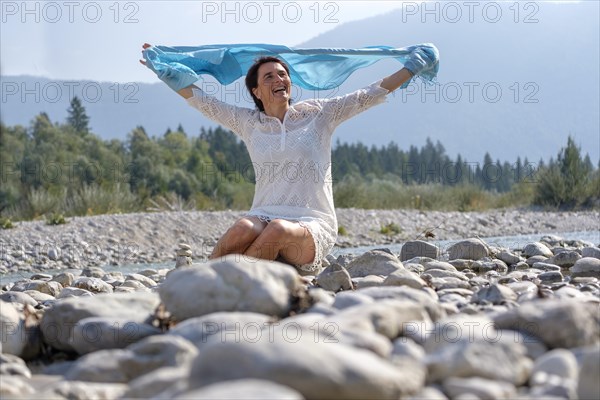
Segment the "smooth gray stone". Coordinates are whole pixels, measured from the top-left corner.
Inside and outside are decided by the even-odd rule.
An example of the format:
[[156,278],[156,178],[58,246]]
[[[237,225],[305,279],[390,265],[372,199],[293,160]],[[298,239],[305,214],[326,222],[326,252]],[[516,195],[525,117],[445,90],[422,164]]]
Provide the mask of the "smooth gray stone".
[[443,386],[444,390],[452,399],[456,399],[466,394],[474,395],[479,399],[487,399],[491,400],[502,399],[508,399],[512,398],[516,395],[517,391],[513,384],[506,382],[490,380],[477,377],[467,378],[451,377],[443,381]]
[[577,361],[572,352],[564,349],[554,349],[544,354],[536,359],[532,371],[532,377],[541,372],[551,375],[555,375],[568,380],[577,381],[579,378],[579,371]]
[[478,291],[473,294],[471,301],[474,303],[479,303],[488,302],[494,304],[503,304],[510,301],[517,301],[517,295],[510,287],[503,285],[494,284],[487,287],[483,287]]
[[155,335],[146,338],[123,349],[103,350],[90,353],[79,358],[65,374],[65,379],[73,381],[100,382],[125,383],[160,368],[165,367],[188,366],[199,351],[188,341],[181,337],[172,335]]
[[113,289],[111,285],[99,278],[93,277],[81,277],[72,282],[72,287],[88,290],[93,293],[112,293]]
[[0,294],[0,300],[4,301],[8,303],[18,303],[24,305],[28,304],[35,307],[39,303],[29,295],[23,292],[17,291],[8,291]]
[[189,384],[191,389],[222,381],[241,379],[264,379],[293,388],[307,399],[325,398],[338,399],[363,399],[368,398],[395,399],[417,392],[422,388],[424,377],[419,381],[409,370],[400,370],[391,363],[368,351],[355,348],[339,343],[327,343],[313,338],[314,332],[302,330],[292,340],[276,327],[271,336],[263,335],[259,341],[253,343],[229,341],[210,340],[195,359],[190,373]]
[[591,257],[585,257],[580,259],[570,268],[571,276],[572,278],[579,277],[591,277],[600,278],[600,259]]
[[119,348],[124,348],[148,336],[160,334],[161,330],[148,324],[137,322],[124,318],[91,317],[78,321],[73,330],[73,335],[71,346],[80,354],[86,354],[94,351]]
[[478,260],[485,257],[489,256],[489,251],[487,246],[484,242],[479,239],[473,238],[460,241],[452,245],[448,248],[449,259],[452,260],[459,259],[463,259]]
[[597,361],[600,360],[600,348],[597,346],[582,349],[581,356],[577,394],[579,399],[596,399],[600,398],[600,381],[597,376],[600,376],[600,363]]
[[294,267],[281,263],[249,258],[235,254],[231,254],[202,264],[194,264],[189,267],[181,267],[170,272],[166,279],[159,287],[160,296],[167,310],[179,321],[220,311],[248,311],[283,317],[291,310],[291,298],[304,290],[299,276]]
[[237,399],[242,397],[248,400],[303,400],[304,398],[299,392],[287,386],[261,379],[238,379],[235,380],[210,384],[195,390],[185,392],[174,398],[177,400],[224,400]]
[[409,241],[403,244],[400,254],[400,261],[406,261],[418,256],[422,256],[427,257],[434,259],[439,258],[440,252],[438,247],[434,244],[427,242],[419,240],[415,240],[413,241]]
[[353,287],[352,280],[347,270],[342,266],[336,263],[324,269],[316,278],[316,284],[326,290],[336,292],[340,290],[351,290]]
[[557,271],[548,271],[538,275],[538,278],[544,283],[549,283],[562,282],[564,278],[561,272]]
[[426,286],[426,282],[420,277],[416,273],[406,270],[399,270],[394,272],[387,276],[383,283],[384,286],[406,286],[411,287],[416,289],[420,289]]
[[554,256],[552,252],[545,244],[538,242],[534,242],[528,244],[523,248],[522,253],[525,257],[529,258],[535,256],[543,256],[547,258]]
[[385,299],[408,300],[424,306],[432,320],[435,321],[447,314],[437,301],[437,296],[434,292],[432,296],[432,294],[423,289],[420,290],[405,286],[398,287],[392,286],[383,286],[379,287],[375,287],[367,288],[356,291],[356,293],[369,296],[376,301],[379,301]]
[[568,268],[574,265],[582,257],[579,253],[575,251],[565,251],[558,253],[548,259],[547,262],[553,264],[560,266],[562,268]]
[[178,324],[167,332],[168,335],[173,335],[180,336],[193,343],[196,347],[201,348],[208,340],[212,335],[217,335],[223,340],[233,332],[238,332],[240,340],[250,340],[256,336],[256,332],[260,331],[268,325],[272,318],[264,314],[249,312],[216,312],[199,317],[190,318]]
[[332,305],[335,308],[339,310],[357,305],[358,304],[372,303],[375,301],[372,297],[361,294],[363,293],[353,292],[343,292],[336,294],[335,299]]
[[76,297],[59,300],[45,312],[40,326],[46,343],[59,350],[75,351],[70,343],[72,338],[74,325],[79,321],[89,317],[124,318],[136,322],[142,323],[150,318],[161,301],[156,293],[114,293],[110,294],[99,294],[92,297]]
[[395,271],[404,269],[402,262],[394,255],[382,250],[371,250],[364,253],[351,261],[346,267],[346,269],[352,278],[359,277],[365,277],[369,275],[380,275],[387,276]]
[[580,301],[573,299],[542,299],[522,303],[521,306],[493,316],[495,324],[498,329],[508,329],[521,330],[541,339],[549,348],[569,348],[597,344],[600,339],[598,308],[597,304]]
[[600,248],[596,247],[586,247],[582,249],[582,257],[591,257],[600,259]]

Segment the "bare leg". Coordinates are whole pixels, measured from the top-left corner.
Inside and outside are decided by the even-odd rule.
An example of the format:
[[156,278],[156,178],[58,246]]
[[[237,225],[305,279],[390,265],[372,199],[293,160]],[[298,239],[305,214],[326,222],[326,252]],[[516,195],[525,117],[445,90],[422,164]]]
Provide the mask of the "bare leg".
[[234,223],[220,239],[215,246],[209,259],[217,258],[232,253],[243,254],[267,226],[267,222],[262,221],[256,217],[244,217]]
[[274,260],[281,256],[285,261],[295,265],[303,265],[313,262],[316,252],[313,239],[308,229],[295,222],[279,219],[275,219],[269,223],[243,253],[252,257],[270,260]]

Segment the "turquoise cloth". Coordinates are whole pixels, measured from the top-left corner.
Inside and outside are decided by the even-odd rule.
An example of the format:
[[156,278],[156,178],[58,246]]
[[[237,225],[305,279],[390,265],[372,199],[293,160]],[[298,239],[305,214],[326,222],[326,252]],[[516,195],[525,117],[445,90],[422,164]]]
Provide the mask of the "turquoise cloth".
[[[355,70],[369,66],[382,59],[394,58],[404,64],[409,61],[413,50],[420,49],[436,62],[432,67],[418,74],[425,83],[434,83],[439,69],[439,51],[431,42],[402,48],[395,48],[387,46],[371,46],[359,49],[324,48],[304,49],[294,49],[279,45],[261,44],[208,45],[196,47],[183,46],[179,47],[154,46],[142,51],[148,67],[175,90],[188,86],[199,80],[202,74],[210,74],[225,86],[244,76],[257,57],[264,56],[275,56],[286,62],[290,70],[290,76],[292,83],[304,89],[317,90],[328,90],[340,86]],[[402,87],[407,87],[410,81],[405,83]]]

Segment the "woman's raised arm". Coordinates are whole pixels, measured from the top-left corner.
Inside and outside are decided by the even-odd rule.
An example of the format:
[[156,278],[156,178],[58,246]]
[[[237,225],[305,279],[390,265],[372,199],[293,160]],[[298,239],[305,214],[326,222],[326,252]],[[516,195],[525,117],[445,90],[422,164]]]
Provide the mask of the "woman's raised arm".
[[[165,78],[158,75],[159,79],[163,80],[166,84],[180,95],[186,99],[193,97],[193,93],[192,89],[197,87],[193,84],[182,88],[178,88],[173,85]],[[151,47],[151,45],[145,42],[142,47],[144,50]],[[146,60],[140,59],[140,63],[145,66],[148,67]]]
[[439,61],[436,54],[428,48],[420,47],[412,51],[409,60],[405,63],[404,68],[389,76],[383,79],[380,85],[381,87],[390,91],[391,92],[402,86],[405,82],[409,81],[412,77],[434,68]]

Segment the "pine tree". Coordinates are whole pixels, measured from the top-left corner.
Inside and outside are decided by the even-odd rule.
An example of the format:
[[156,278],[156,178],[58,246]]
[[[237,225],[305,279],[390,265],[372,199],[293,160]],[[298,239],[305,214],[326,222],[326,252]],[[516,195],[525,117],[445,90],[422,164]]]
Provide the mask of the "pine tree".
[[75,129],[75,131],[83,135],[87,134],[89,131],[89,118],[86,113],[85,109],[82,104],[80,100],[77,96],[74,96],[70,103],[70,108],[66,111],[68,112],[67,123]]

